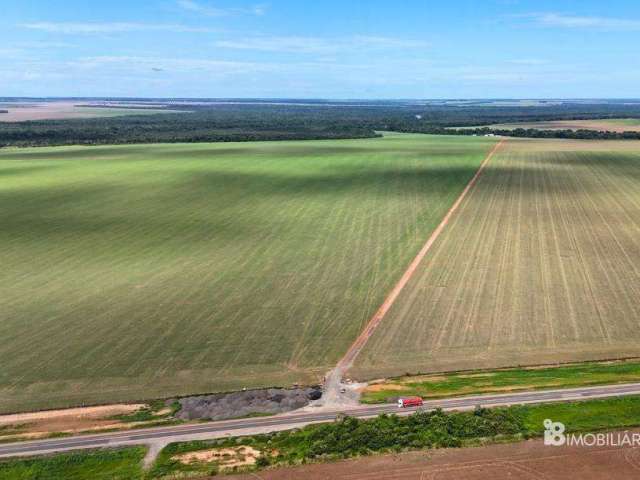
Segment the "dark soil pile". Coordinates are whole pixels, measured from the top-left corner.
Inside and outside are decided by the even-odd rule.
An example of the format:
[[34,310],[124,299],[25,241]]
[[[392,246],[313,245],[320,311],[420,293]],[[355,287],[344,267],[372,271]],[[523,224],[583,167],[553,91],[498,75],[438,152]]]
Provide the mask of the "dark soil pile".
[[274,414],[288,412],[308,405],[310,401],[320,398],[322,392],[316,387],[288,389],[274,388],[270,389],[254,390],[182,398],[177,400],[181,404],[181,408],[175,417],[186,420],[204,419],[219,420],[262,414]]

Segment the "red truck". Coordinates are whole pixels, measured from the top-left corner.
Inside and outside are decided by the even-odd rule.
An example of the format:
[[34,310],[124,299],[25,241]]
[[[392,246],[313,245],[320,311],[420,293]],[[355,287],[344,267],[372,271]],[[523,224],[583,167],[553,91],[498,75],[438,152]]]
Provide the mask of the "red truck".
[[418,407],[423,405],[423,399],[420,397],[405,397],[407,398],[402,398],[398,399],[398,408]]

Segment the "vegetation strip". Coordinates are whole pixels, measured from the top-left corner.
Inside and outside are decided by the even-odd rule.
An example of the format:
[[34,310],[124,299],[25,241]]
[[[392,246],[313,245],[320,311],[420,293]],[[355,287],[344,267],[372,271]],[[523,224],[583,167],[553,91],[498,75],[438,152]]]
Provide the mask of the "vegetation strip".
[[463,447],[494,442],[507,442],[542,436],[544,428],[544,420],[548,418],[564,423],[568,433],[591,432],[634,427],[640,425],[640,395],[589,401],[491,408],[476,408],[475,411],[446,413],[440,410],[419,412],[408,416],[384,415],[366,420],[344,417],[333,423],[311,425],[298,429],[268,434],[209,440],[174,443],[164,448],[149,472],[141,472],[141,461],[146,449],[139,447],[113,450],[107,449],[60,454],[55,456],[0,460],[0,480],[35,480],[43,478],[73,478],[77,480],[102,479],[157,479],[186,478],[238,472],[250,472],[271,466],[284,466],[327,461],[374,454],[437,448]]
[[369,404],[386,403],[400,396],[418,396],[428,399],[433,399],[464,395],[475,395],[489,393],[504,393],[537,389],[565,388],[634,382],[640,380],[640,362],[631,360],[618,362],[590,362],[570,365],[492,370],[483,370],[398,377],[370,384],[363,392],[361,402]]
[[[383,415],[373,419],[363,420],[347,417],[334,423],[308,426],[301,429],[270,434],[208,441],[199,441],[171,444],[162,451],[156,465],[150,473],[151,478],[170,478],[174,475],[196,476],[204,474],[227,473],[238,471],[251,471],[269,466],[286,465],[327,461],[365,455],[421,449],[470,446],[480,443],[512,441],[541,436],[544,430],[543,421],[548,418],[565,423],[568,432],[592,431],[636,426],[640,424],[640,396],[580,402],[519,406],[490,409],[479,408],[472,412],[445,413],[439,410],[418,413],[407,417]],[[217,451],[228,452],[227,462],[209,455],[210,461],[181,462],[179,457],[194,452],[210,452]],[[232,452],[241,447],[251,452],[260,452],[250,465],[233,466],[233,460],[243,459]]]
[[143,447],[133,447],[124,449],[109,449],[59,454],[54,456],[24,459],[4,460],[0,461],[0,480],[69,480],[141,480],[145,477],[142,467],[142,460],[147,450]]

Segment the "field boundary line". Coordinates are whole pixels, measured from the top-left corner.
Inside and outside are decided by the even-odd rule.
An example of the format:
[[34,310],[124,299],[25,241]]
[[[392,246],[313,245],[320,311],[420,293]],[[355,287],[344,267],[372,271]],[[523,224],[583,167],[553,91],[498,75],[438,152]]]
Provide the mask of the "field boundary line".
[[424,258],[461,204],[467,195],[469,191],[473,188],[485,167],[496,152],[507,140],[503,138],[492,148],[480,165],[478,169],[436,228],[431,234],[428,239],[379,308],[366,325],[362,332],[352,344],[337,365],[336,370],[342,372],[351,367],[354,361],[396,300],[400,293],[411,278]]

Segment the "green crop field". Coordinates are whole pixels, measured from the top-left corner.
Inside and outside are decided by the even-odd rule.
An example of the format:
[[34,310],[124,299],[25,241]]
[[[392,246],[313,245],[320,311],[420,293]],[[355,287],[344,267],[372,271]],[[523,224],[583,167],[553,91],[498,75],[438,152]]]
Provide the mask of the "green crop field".
[[63,453],[53,456],[10,459],[0,459],[0,480],[141,480],[145,477],[142,468],[142,460],[147,450],[142,446],[110,450],[108,449]]
[[360,356],[353,373],[358,377],[527,365],[640,356],[640,148],[640,142],[610,142],[510,139],[492,160],[466,200],[411,279]]
[[0,403],[1,412],[151,398],[241,388],[318,381],[344,353],[495,143],[492,139],[397,134],[375,139],[327,141],[68,147],[0,150]]

